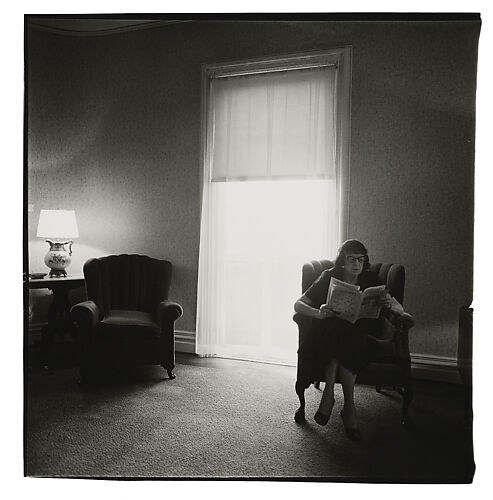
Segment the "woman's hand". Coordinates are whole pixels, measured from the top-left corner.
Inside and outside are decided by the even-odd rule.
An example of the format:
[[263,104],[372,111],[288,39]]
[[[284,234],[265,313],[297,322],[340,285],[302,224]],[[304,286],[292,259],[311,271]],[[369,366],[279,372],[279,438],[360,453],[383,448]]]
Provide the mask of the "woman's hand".
[[393,303],[391,295],[388,293],[383,297],[381,299],[381,304],[380,302],[381,307],[388,309],[391,309]]
[[393,298],[388,292],[386,296],[382,298],[381,305],[385,308],[397,315],[401,315],[405,312],[401,304],[394,298]]
[[322,319],[332,318],[337,316],[337,312],[333,311],[327,304],[322,304],[319,309],[319,318]]
[[313,304],[311,300],[304,296],[296,301],[294,306],[295,312],[311,318],[321,320],[332,317],[336,315],[325,303],[319,308]]

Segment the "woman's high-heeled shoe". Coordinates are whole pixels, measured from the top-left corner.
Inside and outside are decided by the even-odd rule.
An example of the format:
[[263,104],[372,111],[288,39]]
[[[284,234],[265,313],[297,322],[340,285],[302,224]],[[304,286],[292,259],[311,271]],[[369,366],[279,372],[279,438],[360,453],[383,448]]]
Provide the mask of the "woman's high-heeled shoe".
[[346,435],[348,438],[354,441],[360,441],[362,438],[361,433],[358,427],[350,428],[352,427],[347,427],[344,418],[343,410],[341,410],[340,413],[341,418],[343,421],[344,426]]
[[[315,414],[314,417],[315,422],[320,425],[323,426],[327,424],[330,418],[332,410],[332,409],[331,407],[330,413],[327,415],[323,414],[319,409]],[[333,403],[332,407],[334,406],[335,402],[335,399],[333,399]]]
[[317,411],[314,416],[314,419],[316,423],[322,426],[326,425],[328,422],[330,418],[330,415],[325,415],[319,411],[317,409]]

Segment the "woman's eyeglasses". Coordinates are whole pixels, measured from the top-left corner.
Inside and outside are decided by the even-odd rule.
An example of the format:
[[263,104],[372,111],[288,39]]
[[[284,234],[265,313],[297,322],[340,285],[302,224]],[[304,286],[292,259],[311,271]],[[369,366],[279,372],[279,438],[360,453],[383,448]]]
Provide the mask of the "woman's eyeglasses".
[[356,261],[361,264],[364,264],[366,260],[366,256],[355,257],[353,256],[346,256],[346,261],[351,264],[354,264]]

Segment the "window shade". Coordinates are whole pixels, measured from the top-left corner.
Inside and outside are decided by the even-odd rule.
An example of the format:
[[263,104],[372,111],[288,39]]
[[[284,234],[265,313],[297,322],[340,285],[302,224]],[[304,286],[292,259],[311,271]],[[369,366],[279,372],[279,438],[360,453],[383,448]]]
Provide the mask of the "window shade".
[[321,178],[334,179],[336,175],[335,160],[336,119],[335,96],[336,66],[323,67],[215,78],[211,79],[211,94],[213,114],[213,126],[210,141],[211,157],[210,180],[215,181],[304,178]]

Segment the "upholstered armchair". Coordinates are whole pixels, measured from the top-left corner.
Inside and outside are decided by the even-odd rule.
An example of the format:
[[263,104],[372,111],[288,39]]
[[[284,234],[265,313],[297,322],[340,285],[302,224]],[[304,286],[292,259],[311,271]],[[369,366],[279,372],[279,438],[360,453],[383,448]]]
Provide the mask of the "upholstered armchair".
[[176,378],[172,371],[175,365],[174,324],[184,311],[178,303],[168,300],[172,270],[170,261],[153,259],[147,256],[122,254],[90,259],[83,266],[88,300],[72,307],[71,312],[72,318],[77,327],[78,338],[80,343],[80,370],[81,382],[86,382],[98,368],[121,364],[159,364],[166,370],[169,378]]
[[[356,383],[371,385],[376,387],[377,392],[383,392],[382,388],[387,387],[396,388],[403,398],[402,409],[402,425],[406,428],[411,428],[412,424],[409,414],[409,408],[413,395],[410,354],[408,340],[409,329],[414,325],[414,319],[410,314],[406,313],[400,316],[390,314],[385,324],[386,328],[383,337],[377,339],[378,349],[370,364],[358,375]],[[305,390],[313,383],[318,389],[320,381],[324,381],[325,374],[315,367],[306,365],[298,359],[296,384],[295,389],[300,401],[300,406],[295,415],[295,420],[299,423],[305,422]],[[385,283],[393,296],[403,305],[405,280],[405,268],[401,265],[376,263],[371,265],[370,269],[379,275],[380,279]],[[302,292],[303,294],[324,270],[332,268],[334,263],[328,260],[322,260],[305,263],[302,270]],[[299,344],[303,341],[303,336],[310,334],[311,323],[315,320],[297,313],[292,317],[298,325],[299,331]]]

